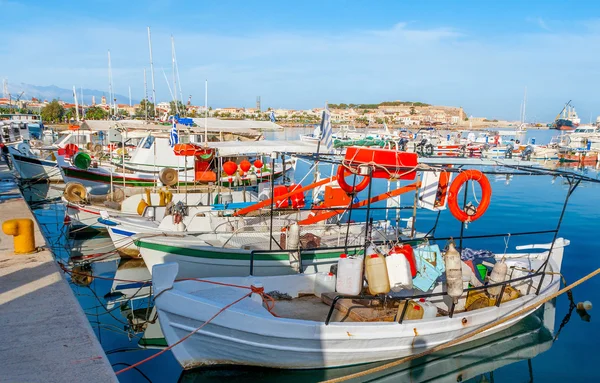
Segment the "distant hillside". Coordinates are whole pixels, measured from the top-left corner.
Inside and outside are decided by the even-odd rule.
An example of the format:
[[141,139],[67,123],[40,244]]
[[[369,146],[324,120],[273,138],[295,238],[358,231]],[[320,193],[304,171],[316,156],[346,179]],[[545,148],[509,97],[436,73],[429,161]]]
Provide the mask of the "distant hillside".
[[[58,87],[54,85],[46,86],[41,86],[22,83],[18,84],[11,84],[9,81],[8,88],[13,100],[15,99],[23,92],[21,99],[29,100],[33,97],[43,100],[59,99],[70,103],[74,102],[72,89],[66,89]],[[101,97],[103,96],[107,96],[109,92],[83,88],[83,95],[84,103],[88,105],[92,103],[92,96],[96,97],[96,103],[100,103]],[[127,96],[116,94],[117,103],[124,104],[129,104],[129,97]],[[77,94],[78,100],[81,104],[81,89],[77,89]],[[132,99],[132,103],[139,103],[138,99]]]

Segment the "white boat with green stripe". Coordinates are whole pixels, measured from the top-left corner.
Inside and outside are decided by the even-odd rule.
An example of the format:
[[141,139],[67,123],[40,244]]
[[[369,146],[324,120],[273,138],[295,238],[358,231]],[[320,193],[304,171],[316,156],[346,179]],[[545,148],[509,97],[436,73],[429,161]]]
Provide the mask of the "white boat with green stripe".
[[[285,234],[274,233],[270,240],[270,231],[226,233],[220,232],[196,235],[171,234],[141,235],[133,239],[146,265],[151,273],[154,265],[170,262],[176,262],[180,265],[178,278],[184,278],[218,276],[239,276],[256,275],[263,276],[297,274],[301,261],[303,273],[329,272],[331,265],[336,264],[341,254],[361,254],[364,249],[365,230],[367,226],[363,222],[350,225],[347,245],[344,240],[348,226],[329,224],[305,232],[300,236],[301,252],[285,249]],[[391,236],[378,234],[374,240],[390,241]]]

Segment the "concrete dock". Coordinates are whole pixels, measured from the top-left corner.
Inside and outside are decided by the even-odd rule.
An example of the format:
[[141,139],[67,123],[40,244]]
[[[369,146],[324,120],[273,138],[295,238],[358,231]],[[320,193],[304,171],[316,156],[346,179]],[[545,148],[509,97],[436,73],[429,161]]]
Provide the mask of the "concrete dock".
[[13,238],[0,231],[0,340],[0,382],[118,382],[110,363],[73,292],[50,252],[45,247],[44,239],[27,204],[22,197],[5,163],[0,160],[0,224],[6,220],[16,218],[29,218],[34,219],[36,243],[42,250],[34,254],[18,255],[13,254]]

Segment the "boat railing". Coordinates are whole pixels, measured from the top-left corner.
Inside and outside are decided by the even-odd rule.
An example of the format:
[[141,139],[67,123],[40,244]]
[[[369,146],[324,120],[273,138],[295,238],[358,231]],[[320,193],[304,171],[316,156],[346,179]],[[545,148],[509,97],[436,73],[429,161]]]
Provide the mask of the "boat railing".
[[[356,296],[341,294],[336,295],[333,299],[325,321],[325,325],[329,324],[337,303],[340,299],[369,300],[391,301],[394,302],[398,301],[400,305],[404,300],[405,302],[399,317],[397,313],[393,321],[402,324],[405,318],[408,306],[407,301],[415,299],[439,297],[448,295],[448,292],[443,292],[427,293],[402,297],[387,295],[356,295]],[[463,289],[463,294],[473,291],[477,291],[495,287],[501,287],[500,293],[495,297],[495,306],[500,307],[506,286],[512,283],[526,280],[541,276],[546,272],[538,271],[525,276],[512,279],[497,283],[484,285],[475,287],[471,287]],[[447,315],[452,318],[454,314],[456,304],[453,302]]]

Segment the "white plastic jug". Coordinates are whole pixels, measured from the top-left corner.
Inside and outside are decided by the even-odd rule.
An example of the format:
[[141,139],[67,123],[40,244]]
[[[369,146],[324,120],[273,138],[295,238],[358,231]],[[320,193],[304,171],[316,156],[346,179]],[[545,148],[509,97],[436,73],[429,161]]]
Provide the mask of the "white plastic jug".
[[431,302],[429,301],[424,298],[420,298],[416,303],[422,308],[424,313],[423,315],[423,319],[433,318],[437,317],[438,310],[436,306]]
[[321,297],[322,293],[335,292],[336,290],[336,277],[333,273],[322,272],[316,274],[314,292],[317,297]]
[[343,253],[338,261],[338,265],[336,285],[336,291],[342,294],[353,295],[359,295],[361,291],[363,283],[363,258],[349,257]]
[[391,252],[385,259],[386,263],[390,287],[393,292],[398,292],[404,289],[413,289],[413,283],[409,261],[404,254]]

